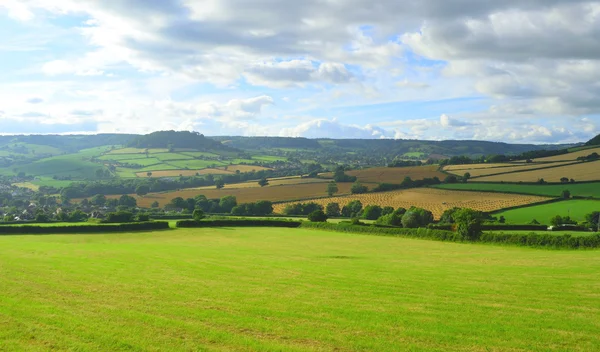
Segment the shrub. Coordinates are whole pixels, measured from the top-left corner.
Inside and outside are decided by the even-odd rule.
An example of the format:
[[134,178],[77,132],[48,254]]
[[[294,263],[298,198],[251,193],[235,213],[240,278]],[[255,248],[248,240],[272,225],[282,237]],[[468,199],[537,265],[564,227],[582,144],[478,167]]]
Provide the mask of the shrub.
[[122,232],[141,231],[148,231],[169,229],[169,222],[145,222],[143,223],[129,223],[121,224],[99,225],[84,225],[54,226],[0,226],[0,235],[21,234],[74,234],[97,233]]
[[354,194],[363,194],[368,192],[368,187],[363,185],[359,182],[355,182],[352,186],[351,189],[351,193]]
[[380,206],[376,205],[369,205],[364,208],[363,214],[363,218],[369,220],[376,220],[380,217],[382,213],[382,209]]
[[330,203],[328,204],[327,204],[325,212],[328,217],[339,217],[341,214],[341,210],[339,204],[340,203]]
[[195,209],[193,212],[192,216],[194,220],[199,221],[201,221],[205,216],[204,212],[200,209]]
[[121,211],[117,212],[114,212],[108,213],[106,219],[103,221],[106,223],[126,223],[133,222],[133,217],[134,219],[133,213],[125,211]]
[[200,222],[193,220],[181,220],[176,223],[176,227],[181,228],[215,227],[276,227],[295,228],[300,226],[301,222],[297,221],[261,219],[220,219],[218,220],[205,220]]
[[138,214],[137,219],[138,222],[146,222],[150,220],[150,216],[147,214]]
[[316,210],[308,215],[308,220],[312,222],[326,222],[328,218],[326,214],[322,211],[320,210]]
[[457,232],[464,238],[472,241],[477,240],[480,236],[482,232],[481,226],[484,218],[482,212],[469,209],[461,209],[454,213],[453,218],[457,226]]

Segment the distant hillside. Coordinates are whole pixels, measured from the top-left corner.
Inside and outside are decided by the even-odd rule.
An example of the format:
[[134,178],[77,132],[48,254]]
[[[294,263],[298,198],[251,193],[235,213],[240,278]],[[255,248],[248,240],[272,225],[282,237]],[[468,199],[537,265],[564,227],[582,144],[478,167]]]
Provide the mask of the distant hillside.
[[134,148],[178,148],[202,150],[231,150],[233,149],[215,140],[208,138],[197,132],[181,131],[160,131],[158,132],[154,132],[147,135],[139,136],[131,141],[127,146]]
[[591,146],[600,145],[600,134],[598,135],[586,143],[587,146]]
[[280,137],[249,137],[227,136],[220,136],[216,137],[209,137],[209,138],[220,141],[224,144],[240,149],[245,150],[270,149],[318,149],[322,147],[317,140],[315,140],[304,138]]
[[[0,148],[9,149],[13,146],[19,146],[24,145],[27,150],[27,145],[44,146],[55,148],[63,152],[74,153],[80,150],[85,149],[108,145],[126,145],[137,135],[127,134],[98,134],[96,135],[32,135],[10,136],[0,136]],[[38,153],[43,153],[47,151],[42,148]],[[25,154],[28,152],[24,150]]]

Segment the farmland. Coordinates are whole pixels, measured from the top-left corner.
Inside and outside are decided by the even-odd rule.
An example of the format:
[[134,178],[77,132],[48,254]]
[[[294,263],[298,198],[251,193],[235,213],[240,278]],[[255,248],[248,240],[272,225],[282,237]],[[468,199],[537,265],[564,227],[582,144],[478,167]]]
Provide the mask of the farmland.
[[174,177],[185,176],[208,175],[210,174],[215,175],[232,174],[233,172],[221,169],[217,169],[209,168],[195,170],[183,169],[175,169],[170,170],[166,170],[150,171],[152,175],[148,176],[148,171],[138,172],[134,174],[138,177]]
[[[325,207],[328,203],[338,203],[342,206],[347,205],[350,201],[359,200],[364,205],[371,205],[390,206],[396,208],[402,207],[407,209],[413,206],[424,208],[432,212],[436,218],[439,218],[445,210],[456,207],[463,208],[469,208],[482,211],[492,211],[514,206],[530,204],[548,200],[548,198],[537,196],[515,195],[490,193],[449,191],[439,189],[427,188],[420,188],[407,190],[377,193],[355,195],[317,199],[318,200],[311,200]],[[280,214],[288,203],[282,203],[274,205],[275,211]]]
[[[274,185],[261,188],[259,187],[233,188],[217,190],[213,187],[210,189],[186,189],[174,192],[156,193],[152,193],[142,197],[136,197],[139,206],[145,207],[149,207],[154,201],[158,201],[161,206],[163,206],[170,202],[173,198],[179,197],[186,198],[192,198],[199,195],[204,195],[210,199],[216,199],[231,195],[237,198],[238,203],[244,203],[255,202],[261,200],[269,200],[274,202],[281,201],[288,201],[308,198],[323,197],[327,196],[325,183],[305,183],[301,184]],[[338,185],[340,194],[349,194],[352,184],[348,183],[339,183]],[[115,198],[120,196],[109,196]]]
[[563,190],[569,190],[572,196],[587,197],[593,197],[600,198],[600,183],[549,184],[548,185],[530,184],[487,183],[482,183],[470,182],[468,183],[444,184],[435,186],[436,188],[452,190],[488,191],[512,193],[531,194],[535,195],[555,197],[561,197]]
[[[347,174],[352,176],[356,176],[360,182],[371,183],[401,183],[405,177],[409,177],[415,180],[437,177],[441,179],[445,179],[446,175],[438,171],[438,165],[427,165],[429,166],[389,168],[387,167],[372,168],[348,171]],[[321,175],[324,177],[332,178],[333,174],[330,173]]]
[[[269,186],[292,185],[303,184],[321,184],[324,190],[326,186],[325,184],[332,181],[321,179],[312,178],[290,177],[285,177],[283,178],[274,178],[268,179]],[[251,181],[249,182],[240,183],[232,184],[226,184],[223,189],[228,190],[228,189],[251,188],[260,188],[261,186],[255,181]],[[214,190],[214,186],[207,186],[203,187],[194,188],[200,190],[204,189],[207,190]]]
[[[572,164],[574,162],[559,162],[555,163],[526,164],[498,167],[490,167],[494,164],[477,164],[473,165],[474,169],[455,169],[449,172],[462,176],[466,172],[470,173],[472,178],[490,175],[510,173],[515,172],[549,168]],[[485,165],[491,165],[487,168],[482,167]]]
[[600,180],[600,161],[593,161],[595,162],[579,163],[572,165],[540,170],[527,171],[515,173],[491,176],[482,177],[472,180],[474,182],[498,182],[502,181],[507,182],[535,182],[542,178],[547,182],[560,182],[560,179],[564,177],[578,181],[593,181]]
[[579,157],[585,157],[593,153],[597,153],[600,154],[600,148],[593,148],[581,150],[567,154],[549,157],[544,158],[540,158],[533,160],[536,162],[551,162],[569,160],[575,160]]
[[505,216],[507,223],[518,224],[525,224],[529,223],[534,219],[543,224],[550,224],[550,219],[556,215],[565,216],[569,216],[573,219],[579,221],[585,220],[585,215],[592,213],[594,211],[600,211],[600,201],[594,200],[570,200],[565,201],[522,208],[518,209],[510,210],[496,214],[495,216]]
[[265,351],[340,350],[395,351],[401,346],[419,351],[592,351],[600,349],[600,338],[597,318],[600,314],[600,258],[595,251],[552,251],[446,243],[386,237],[352,235],[296,229],[288,230],[260,228],[256,229],[211,229],[110,235],[48,236],[0,236],[2,278],[0,350],[153,350],[170,351],[193,350],[261,350]]

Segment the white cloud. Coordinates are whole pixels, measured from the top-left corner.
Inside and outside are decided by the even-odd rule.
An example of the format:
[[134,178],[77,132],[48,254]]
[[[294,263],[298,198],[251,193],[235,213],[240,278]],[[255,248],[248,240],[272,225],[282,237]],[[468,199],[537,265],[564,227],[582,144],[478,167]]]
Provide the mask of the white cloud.
[[316,119],[301,124],[295,127],[282,129],[279,134],[281,136],[296,137],[319,138],[331,138],[354,139],[372,139],[391,138],[394,134],[377,126],[371,125],[362,126],[342,124],[336,120]]

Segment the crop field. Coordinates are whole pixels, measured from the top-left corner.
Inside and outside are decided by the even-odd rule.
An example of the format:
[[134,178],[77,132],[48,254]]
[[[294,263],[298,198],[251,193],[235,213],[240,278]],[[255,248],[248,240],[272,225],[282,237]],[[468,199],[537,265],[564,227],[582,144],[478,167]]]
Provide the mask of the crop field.
[[152,176],[148,176],[148,171],[139,172],[135,173],[136,176],[145,178],[150,177],[156,178],[161,177],[173,177],[186,176],[207,175],[211,174],[214,175],[218,175],[231,174],[234,172],[220,169],[206,168],[204,169],[195,170],[181,169],[164,170],[154,171],[150,171]]
[[575,160],[579,157],[585,157],[593,153],[597,153],[600,154],[600,148],[589,148],[591,149],[586,149],[563,155],[554,156],[550,157],[535,159],[536,162],[550,162],[568,160]]
[[461,175],[465,172],[469,172],[472,170],[509,167],[522,166],[526,163],[484,163],[482,164],[477,164],[455,165],[448,165],[443,167],[443,170],[448,172],[458,174],[456,175]]
[[572,196],[589,197],[593,197],[600,198],[600,183],[578,183],[541,185],[535,184],[518,184],[496,183],[480,183],[470,182],[468,183],[444,184],[434,186],[436,188],[452,190],[475,191],[488,191],[514,193],[530,194],[537,195],[555,197],[561,197],[563,190],[569,190]]
[[142,159],[147,157],[146,154],[127,154],[123,153],[125,154],[105,154],[97,158],[100,160],[113,161],[129,160],[136,159]]
[[158,159],[154,157],[153,157],[148,158],[130,159],[120,160],[121,163],[135,164],[143,166],[143,167],[157,165],[157,166],[162,164],[162,162]]
[[[429,165],[428,166],[412,167],[402,167],[394,168],[382,167],[348,171],[347,174],[352,176],[356,176],[360,182],[375,183],[393,183],[398,184],[402,182],[405,177],[410,177],[414,180],[419,180],[425,178],[439,177],[442,181],[447,175],[438,171],[438,165]],[[330,173],[326,173],[321,176],[332,178],[334,174]]]
[[534,163],[526,164],[516,165],[505,167],[480,168],[469,170],[456,170],[451,172],[462,176],[464,173],[469,172],[473,178],[478,177],[489,175],[501,174],[514,172],[521,171],[527,171],[532,170],[549,168],[562,166],[566,165],[573,164],[573,161],[569,162],[543,163],[532,164]]
[[585,220],[585,215],[596,211],[600,211],[600,201],[594,200],[570,200],[565,201],[522,208],[518,209],[510,210],[496,214],[494,216],[505,216],[507,223],[515,224],[528,224],[534,219],[543,224],[549,225],[551,218],[557,215],[564,216],[569,216],[573,219],[579,221]]
[[210,158],[219,157],[219,154],[218,154],[207,152],[189,151],[191,152],[182,152],[179,154],[186,155],[193,157],[208,157]]
[[[139,206],[145,207],[149,208],[154,201],[158,201],[161,206],[168,204],[175,197],[192,198],[198,195],[204,195],[210,199],[217,199],[226,196],[231,195],[237,198],[238,203],[244,203],[255,202],[261,200],[269,200],[274,202],[281,201],[288,201],[308,198],[325,197],[327,196],[325,183],[307,183],[305,184],[296,184],[260,187],[238,188],[233,188],[217,190],[214,186],[210,189],[186,189],[174,192],[156,193],[152,193],[142,197],[135,196]],[[340,194],[350,194],[351,183],[338,183]],[[108,198],[118,198],[118,196],[108,196]]]
[[266,162],[283,161],[287,161],[288,159],[286,157],[282,156],[262,155],[253,155],[252,158],[253,161],[262,161]]
[[[312,201],[325,206],[329,203],[338,203],[342,207],[355,200],[359,200],[364,206],[369,205],[390,206],[396,208],[402,207],[407,209],[413,206],[424,208],[432,212],[437,220],[442,215],[444,211],[455,207],[464,208],[469,208],[487,212],[515,206],[536,203],[548,200],[548,198],[537,196],[494,193],[450,191],[430,188],[420,188],[415,189],[345,196],[317,199]],[[275,204],[274,209],[276,213],[281,213],[288,203]]]
[[[268,179],[269,184],[268,186],[292,185],[303,184],[321,184],[323,189],[326,189],[326,184],[330,182],[330,180],[311,178],[289,177],[285,178],[280,178]],[[257,181],[249,181],[249,182],[230,184],[226,184],[223,189],[255,188],[261,188]],[[199,190],[206,189],[210,190],[214,189],[214,186],[208,186],[204,187],[200,187],[194,188]]]
[[[124,148],[120,149],[115,149],[109,152],[109,154],[144,154],[146,153],[146,149],[138,148]],[[167,153],[169,149],[163,148],[149,148],[151,149],[147,149],[150,154],[159,153]]]
[[191,156],[179,153],[155,153],[157,154],[152,154],[152,156],[162,161],[181,160],[189,160],[194,158]]
[[600,351],[600,295],[600,257],[597,251],[552,251],[507,247],[461,244],[387,237],[356,235],[298,229],[231,229],[174,230],[164,232],[108,235],[0,236],[2,279],[0,301],[0,350],[161,351],[219,350],[226,351],[398,351]]
[[600,161],[595,161],[593,162],[579,163],[572,165],[558,167],[540,170],[527,171],[509,174],[483,177],[472,180],[474,182],[535,182],[542,178],[547,182],[560,182],[560,179],[564,177],[578,181],[593,181],[600,180]]

